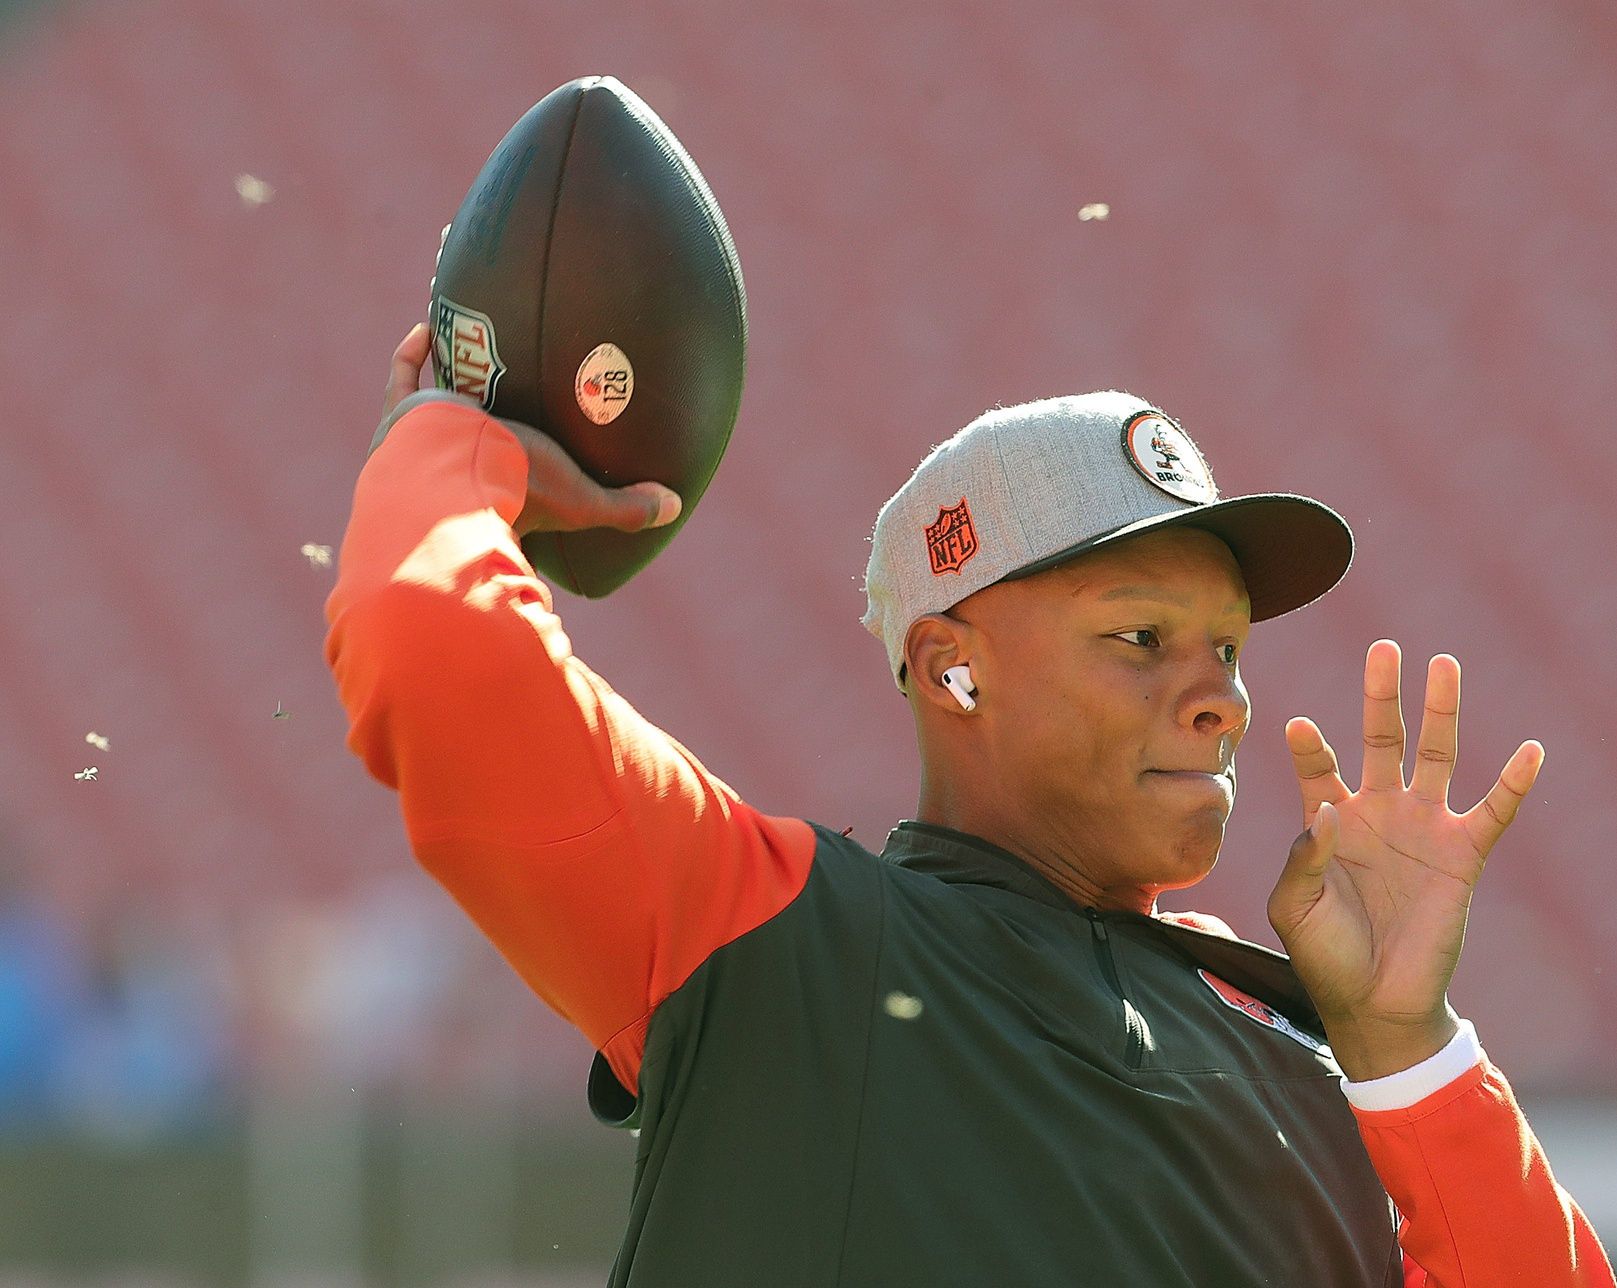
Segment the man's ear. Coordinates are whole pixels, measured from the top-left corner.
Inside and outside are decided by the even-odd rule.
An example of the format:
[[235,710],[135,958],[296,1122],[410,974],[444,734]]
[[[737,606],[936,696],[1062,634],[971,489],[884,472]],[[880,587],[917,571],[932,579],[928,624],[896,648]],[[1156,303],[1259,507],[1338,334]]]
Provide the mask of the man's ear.
[[969,623],[943,613],[920,616],[910,627],[905,642],[906,689],[916,700],[932,703],[955,715],[964,714],[960,705],[943,683],[943,674],[951,667],[972,662],[978,639],[977,629]]

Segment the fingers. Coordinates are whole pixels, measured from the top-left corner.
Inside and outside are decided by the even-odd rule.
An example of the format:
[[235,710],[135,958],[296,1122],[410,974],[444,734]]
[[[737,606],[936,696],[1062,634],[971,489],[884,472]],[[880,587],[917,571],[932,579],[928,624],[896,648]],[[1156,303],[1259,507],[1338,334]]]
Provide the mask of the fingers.
[[405,397],[417,391],[420,386],[421,374],[430,354],[430,333],[425,323],[417,323],[405,336],[393,353],[388,380],[384,396],[383,414],[384,420]]
[[1410,785],[1414,793],[1438,804],[1446,804],[1456,756],[1461,671],[1457,660],[1449,654],[1439,654],[1429,664],[1422,719]]
[[1522,802],[1531,790],[1543,765],[1545,754],[1543,746],[1535,740],[1529,740],[1521,745],[1505,765],[1494,785],[1483,799],[1462,817],[1468,836],[1480,857],[1485,858],[1514,819]]
[[580,531],[595,528],[609,528],[634,533],[672,523],[682,511],[682,499],[668,487],[649,480],[620,488],[605,487],[587,475],[553,439],[527,426],[503,420],[527,449],[530,465],[528,497],[513,526],[519,537],[542,531]]
[[1351,794],[1341,776],[1336,755],[1312,720],[1298,716],[1287,723],[1285,733],[1302,799],[1305,825],[1313,822],[1322,802],[1339,802]]
[[1367,654],[1364,684],[1364,752],[1361,790],[1391,790],[1404,788],[1402,765],[1405,748],[1405,729],[1401,709],[1400,686],[1401,651],[1395,641],[1383,639],[1372,644]]
[[512,525],[519,538],[535,532],[567,532],[601,528],[637,532],[670,524],[682,513],[682,499],[667,486],[649,480],[622,487],[606,487],[596,481],[548,434],[519,422],[501,419],[500,423],[512,432],[526,452],[530,463],[526,503]]
[[677,518],[682,508],[680,496],[664,486],[653,482],[643,482],[618,489],[603,489],[604,512],[608,517],[602,525],[628,532],[633,532],[664,526]]
[[514,526],[519,535],[540,531],[580,531],[595,528],[609,528],[626,532],[637,532],[666,525],[678,517],[683,504],[677,494],[657,483],[643,482],[621,488],[604,488],[580,473],[551,480],[551,485],[539,491],[530,490],[528,502]]

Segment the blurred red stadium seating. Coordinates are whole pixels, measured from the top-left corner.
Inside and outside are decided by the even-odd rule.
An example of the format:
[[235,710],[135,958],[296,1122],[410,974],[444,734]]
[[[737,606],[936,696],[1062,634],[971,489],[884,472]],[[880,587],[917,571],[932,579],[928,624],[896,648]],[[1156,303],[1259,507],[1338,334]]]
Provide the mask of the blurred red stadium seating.
[[[565,78],[609,70],[640,91],[683,138],[725,205],[747,275],[754,329],[749,389],[731,453],[696,519],[660,562],[610,602],[561,604],[580,654],[759,806],[853,828],[872,849],[914,803],[915,764],[905,711],[859,623],[865,539],[877,508],[930,446],[991,404],[1098,387],[1132,388],[1181,418],[1206,450],[1224,491],[1310,490],[1349,515],[1361,545],[1350,579],[1318,607],[1258,631],[1246,671],[1258,718],[1241,758],[1244,790],[1221,867],[1201,890],[1175,896],[1269,940],[1262,900],[1299,820],[1279,732],[1285,716],[1315,714],[1353,766],[1362,649],[1382,634],[1404,642],[1411,685],[1432,651],[1453,650],[1468,668],[1459,797],[1470,804],[1521,737],[1547,743],[1546,775],[1485,879],[1454,998],[1518,1084],[1585,1090],[1617,1085],[1617,938],[1599,924],[1617,899],[1612,847],[1617,597],[1606,561],[1617,542],[1610,418],[1617,401],[1616,17],[1593,0],[1537,4],[1301,6],[1157,0],[1122,7],[1025,0],[998,6],[576,3],[174,0],[82,2],[29,19],[0,48],[0,245],[14,304],[0,316],[0,349],[16,367],[0,449],[0,771],[28,870],[71,918],[148,893],[238,928],[307,901],[337,901],[409,863],[394,802],[352,759],[320,649],[330,570],[310,566],[299,547],[338,544],[393,343],[424,310],[436,235],[489,150],[522,109]],[[508,1012],[531,1030],[536,1006],[511,991]]]

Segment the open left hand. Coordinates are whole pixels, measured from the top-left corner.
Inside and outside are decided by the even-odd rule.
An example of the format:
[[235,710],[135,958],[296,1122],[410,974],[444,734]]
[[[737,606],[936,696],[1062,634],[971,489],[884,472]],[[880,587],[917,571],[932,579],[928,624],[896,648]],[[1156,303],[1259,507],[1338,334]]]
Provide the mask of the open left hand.
[[1461,669],[1453,656],[1439,655],[1430,662],[1413,775],[1404,781],[1405,730],[1400,697],[1401,651],[1392,640],[1373,643],[1365,664],[1363,782],[1350,793],[1333,751],[1313,721],[1299,716],[1285,730],[1302,794],[1306,830],[1297,839],[1268,902],[1268,916],[1319,1011],[1338,1062],[1349,1078],[1359,1082],[1405,1069],[1437,1052],[1457,1030],[1445,995],[1461,950],[1471,896],[1488,856],[1537,778],[1545,750],[1534,740],[1518,747],[1483,800],[1463,814],[1449,809],[1448,792],[1456,754]]

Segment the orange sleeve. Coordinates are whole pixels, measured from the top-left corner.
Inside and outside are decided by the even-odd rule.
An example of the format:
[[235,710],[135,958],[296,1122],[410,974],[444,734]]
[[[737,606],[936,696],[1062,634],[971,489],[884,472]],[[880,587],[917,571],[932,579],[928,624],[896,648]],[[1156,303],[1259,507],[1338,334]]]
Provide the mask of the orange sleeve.
[[1487,1061],[1409,1108],[1374,1111],[1352,1109],[1373,1165],[1403,1218],[1399,1234],[1406,1261],[1405,1288],[1488,1288],[1529,1285],[1539,1288],[1613,1288],[1617,1283],[1596,1234],[1576,1204],[1555,1181],[1546,1158],[1502,1073]]
[[326,605],[326,656],[350,721],[348,744],[375,778],[398,791],[407,835],[419,862],[444,885],[535,992],[593,1041],[625,1088],[635,1089],[649,1016],[713,951],[773,917],[803,889],[816,842],[806,822],[764,817],[636,711],[576,657],[510,526],[525,502],[528,457],[513,432],[472,406],[428,402],[404,414],[370,458],[359,477],[335,587]]

